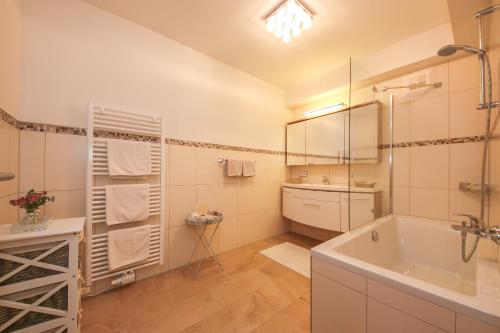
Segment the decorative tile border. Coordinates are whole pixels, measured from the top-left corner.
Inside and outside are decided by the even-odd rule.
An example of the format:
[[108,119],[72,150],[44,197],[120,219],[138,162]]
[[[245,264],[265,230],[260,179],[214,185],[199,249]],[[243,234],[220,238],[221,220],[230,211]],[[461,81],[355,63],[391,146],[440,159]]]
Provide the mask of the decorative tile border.
[[72,127],[56,125],[46,124],[27,122],[18,121],[17,129],[21,130],[52,133],[68,134],[75,135],[81,135],[86,136],[86,129],[77,127]]
[[281,151],[269,150],[265,149],[253,148],[237,146],[218,144],[201,142],[192,141],[177,139],[173,139],[167,138],[166,143],[173,145],[207,148],[216,149],[235,151],[247,152],[264,154],[277,155],[285,155],[285,152]]
[[0,108],[0,120],[2,120],[8,124],[12,126],[17,128],[18,127],[18,123],[17,119],[16,119],[7,112],[4,110]]
[[[173,145],[207,148],[255,153],[272,155],[319,158],[340,159],[339,156],[331,156],[310,154],[292,153],[288,153],[281,151],[219,144],[167,138],[166,143]],[[19,121],[4,110],[0,108],[0,119],[20,130],[42,132],[86,136],[87,132],[85,128],[64,126],[29,122]],[[437,145],[467,143],[484,141],[484,136],[468,136],[466,137],[460,137],[444,139],[429,140],[408,142],[396,143],[392,144],[393,148],[418,147]],[[94,137],[123,139],[141,141],[154,142],[158,142],[158,138],[146,136],[107,131],[95,131]],[[390,148],[391,144],[382,144],[377,147],[381,150]],[[500,135],[495,135],[491,139],[496,140],[500,139]]]

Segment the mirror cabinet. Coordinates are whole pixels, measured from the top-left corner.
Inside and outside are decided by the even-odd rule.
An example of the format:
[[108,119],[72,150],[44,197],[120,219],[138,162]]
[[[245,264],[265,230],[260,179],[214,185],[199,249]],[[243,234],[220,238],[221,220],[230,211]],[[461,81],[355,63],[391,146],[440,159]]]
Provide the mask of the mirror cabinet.
[[380,106],[379,102],[365,103],[332,113],[289,123],[286,128],[287,166],[302,165],[324,165],[354,163],[378,163],[379,126]]

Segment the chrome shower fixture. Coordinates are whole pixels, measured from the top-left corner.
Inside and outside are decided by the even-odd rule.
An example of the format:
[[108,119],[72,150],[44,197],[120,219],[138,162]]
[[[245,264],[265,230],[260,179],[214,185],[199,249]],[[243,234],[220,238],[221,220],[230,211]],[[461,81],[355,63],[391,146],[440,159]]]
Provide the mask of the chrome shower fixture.
[[440,48],[437,53],[440,56],[450,56],[454,54],[458,51],[464,51],[468,53],[473,54],[484,55],[486,51],[479,49],[466,45],[447,45]]

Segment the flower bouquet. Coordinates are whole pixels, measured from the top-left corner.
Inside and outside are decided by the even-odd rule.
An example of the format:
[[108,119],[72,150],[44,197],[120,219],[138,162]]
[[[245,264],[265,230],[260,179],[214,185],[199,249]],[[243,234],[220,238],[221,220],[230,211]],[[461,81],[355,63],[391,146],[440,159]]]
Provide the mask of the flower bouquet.
[[55,196],[49,196],[46,191],[38,192],[34,191],[34,189],[30,189],[25,196],[21,197],[16,200],[11,200],[10,203],[13,206],[17,206],[25,210],[26,214],[23,218],[15,228],[17,229],[21,229],[21,231],[32,231],[45,230],[47,226],[50,219],[46,217],[40,215],[40,207],[44,205],[48,202],[55,202]]

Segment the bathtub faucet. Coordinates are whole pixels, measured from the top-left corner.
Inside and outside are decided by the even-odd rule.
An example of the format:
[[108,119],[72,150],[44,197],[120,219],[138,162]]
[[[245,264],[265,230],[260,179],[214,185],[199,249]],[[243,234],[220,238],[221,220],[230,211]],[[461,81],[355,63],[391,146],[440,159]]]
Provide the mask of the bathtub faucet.
[[479,217],[473,215],[467,214],[455,214],[455,216],[460,216],[468,218],[469,222],[463,221],[460,225],[455,224],[451,226],[453,230],[460,231],[463,239],[465,239],[468,234],[473,234],[481,238],[490,239],[498,245],[500,242],[500,229],[498,226],[494,226],[488,229],[484,228]]

